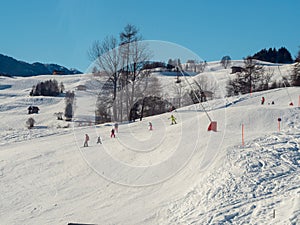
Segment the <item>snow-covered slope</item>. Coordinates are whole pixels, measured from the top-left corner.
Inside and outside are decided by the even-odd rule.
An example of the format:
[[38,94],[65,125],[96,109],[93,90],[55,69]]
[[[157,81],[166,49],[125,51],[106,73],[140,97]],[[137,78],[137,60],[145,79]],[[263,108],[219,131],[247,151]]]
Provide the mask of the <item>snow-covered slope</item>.
[[[98,224],[298,224],[300,220],[300,152],[299,148],[300,132],[298,99],[300,94],[298,88],[277,89],[229,98],[220,98],[205,103],[204,107],[209,110],[209,115],[218,125],[218,132],[206,132],[210,121],[199,105],[188,106],[172,112],[178,123],[171,126],[169,118],[171,113],[146,118],[142,121],[129,124],[120,124],[116,139],[110,137],[111,124],[92,126],[72,125],[67,129],[67,122],[55,120],[54,112],[63,111],[64,103],[63,97],[29,97],[28,94],[32,86],[39,80],[54,78],[65,84],[67,90],[75,90],[79,84],[87,85],[87,91],[76,91],[77,101],[76,116],[85,116],[95,102],[93,83],[89,75],[73,76],[40,76],[32,78],[1,78],[0,99],[1,103],[0,110],[1,121],[0,136],[0,224],[67,224],[71,222]],[[222,89],[230,71],[222,69],[212,63],[205,73],[214,76]],[[37,121],[36,128],[29,130],[24,126],[27,117],[27,107],[32,104],[37,105],[42,111],[33,117]],[[174,77],[159,77],[165,89],[171,88],[169,84],[174,83]],[[83,148],[84,134],[88,133],[90,138],[89,148]],[[241,137],[242,125],[244,125],[245,144],[243,147]],[[260,100],[263,95],[266,99],[266,105],[260,105]],[[148,130],[148,121],[153,123],[153,131]],[[98,135],[102,137],[102,145],[96,143]],[[278,118],[283,120],[278,131]],[[294,106],[289,106],[290,101],[294,101]]]

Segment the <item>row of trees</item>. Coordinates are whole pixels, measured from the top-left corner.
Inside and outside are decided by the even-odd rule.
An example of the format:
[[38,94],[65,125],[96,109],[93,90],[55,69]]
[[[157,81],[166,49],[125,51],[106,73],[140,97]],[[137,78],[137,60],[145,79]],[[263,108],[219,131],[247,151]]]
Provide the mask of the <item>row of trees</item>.
[[[103,77],[104,76],[107,81],[105,87],[99,93],[97,98],[95,114],[97,124],[98,123],[114,120],[115,121],[121,121],[126,120],[131,121],[135,119],[133,111],[135,107],[135,103],[148,96],[159,96],[160,92],[156,92],[155,88],[158,84],[157,80],[150,76],[151,71],[146,69],[149,64],[151,53],[147,46],[143,42],[139,42],[142,38],[138,30],[134,25],[128,24],[120,34],[119,39],[112,36],[105,38],[103,42],[96,41],[89,51],[90,59],[95,62],[95,67],[94,72]],[[149,88],[151,82],[151,90]]]
[[60,85],[55,79],[51,79],[44,82],[39,82],[37,85],[33,86],[31,91],[30,92],[30,96],[57,96],[65,90],[64,85],[61,81]]
[[252,57],[248,57],[244,59],[244,67],[243,72],[237,73],[235,77],[232,79],[230,79],[227,85],[226,90],[227,88],[227,93],[229,96],[248,93],[263,90],[267,87],[266,86],[270,80],[270,76],[265,76],[264,70],[263,66],[256,64]]
[[[256,59],[262,61],[274,63],[293,63],[294,61],[292,58],[291,53],[284,47],[282,47],[277,50],[276,48],[263,49],[256,53],[252,56],[247,57],[249,58]],[[231,64],[231,57],[227,55],[225,57],[224,55],[220,61],[220,63],[226,70]],[[300,61],[299,56],[297,56],[295,62]]]
[[252,56],[253,59],[274,63],[293,63],[294,61],[292,58],[291,53],[284,47],[282,47],[277,50],[276,48],[263,49]]
[[[295,63],[291,72],[291,75],[287,77],[282,77],[281,81],[271,80],[274,74],[274,70],[270,69],[266,69],[260,64],[256,63],[256,59],[252,57],[248,56],[248,57],[244,59],[244,66],[242,72],[236,73],[234,77],[229,80],[226,87],[227,91],[227,95],[230,96],[241,94],[251,93],[253,92],[266,90],[280,87],[295,86],[300,86],[300,62]],[[300,50],[297,58],[300,58]]]

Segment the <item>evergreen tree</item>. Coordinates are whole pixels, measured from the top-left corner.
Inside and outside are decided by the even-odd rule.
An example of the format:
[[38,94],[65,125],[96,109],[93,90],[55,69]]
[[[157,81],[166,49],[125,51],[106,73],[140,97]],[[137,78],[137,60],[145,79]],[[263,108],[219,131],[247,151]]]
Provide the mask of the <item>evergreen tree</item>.
[[252,57],[248,56],[248,57],[244,59],[244,71],[241,73],[237,73],[235,78],[229,80],[226,87],[228,96],[230,96],[240,94],[244,94],[248,93],[262,90],[262,86],[267,89],[268,87],[266,86],[264,81],[266,78],[264,74],[265,72],[263,66],[259,65],[256,64]]
[[292,57],[290,53],[285,47],[282,47],[278,50],[277,55],[277,62],[280,63],[292,63],[293,61]]
[[300,50],[299,50],[297,55],[295,61],[296,62],[300,63]]
[[269,48],[268,50],[264,49],[254,54],[252,58],[255,59],[268,62],[275,63],[292,63],[293,61],[292,57],[290,53],[285,47],[281,47],[277,52],[276,48]]

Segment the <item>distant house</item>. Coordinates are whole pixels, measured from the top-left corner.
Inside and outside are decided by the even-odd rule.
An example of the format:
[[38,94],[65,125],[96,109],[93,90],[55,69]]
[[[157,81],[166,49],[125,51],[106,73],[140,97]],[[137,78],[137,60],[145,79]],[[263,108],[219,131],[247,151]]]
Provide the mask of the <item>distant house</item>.
[[53,70],[52,74],[55,75],[64,75],[64,72],[62,71],[57,70]]
[[29,106],[28,109],[28,114],[31,114],[36,113],[36,115],[39,111],[39,108],[36,106]]
[[82,91],[86,91],[86,89],[87,89],[85,85],[78,85],[76,88],[77,90]]
[[231,74],[238,73],[239,72],[240,73],[246,70],[242,67],[237,66],[233,66],[231,67],[232,71]]

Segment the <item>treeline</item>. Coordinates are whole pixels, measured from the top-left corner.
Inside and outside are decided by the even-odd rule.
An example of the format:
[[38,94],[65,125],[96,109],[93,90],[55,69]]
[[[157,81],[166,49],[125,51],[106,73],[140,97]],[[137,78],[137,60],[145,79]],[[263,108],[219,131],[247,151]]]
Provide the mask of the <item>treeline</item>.
[[276,49],[276,48],[263,49],[253,55],[252,58],[255,59],[268,62],[275,63],[293,63],[294,61],[292,58],[291,53],[284,47],[282,47],[277,50]]
[[277,88],[284,87],[296,86],[300,86],[300,50],[296,59],[296,63],[294,64],[290,74],[281,78],[281,80],[276,80],[272,79],[275,71],[270,68],[266,68],[262,65],[256,62],[256,59],[250,56],[244,59],[244,65],[241,72],[238,72],[230,78],[226,85],[227,95],[228,96],[250,93],[260,91]]
[[51,79],[44,82],[39,82],[37,85],[33,86],[31,91],[30,92],[30,96],[57,96],[64,91],[64,86],[62,82],[59,85],[58,83],[55,79],[51,80]]
[[[151,51],[146,44],[141,42],[142,37],[138,30],[134,25],[128,24],[120,34],[118,38],[111,36],[106,37],[103,41],[95,41],[89,51],[90,60],[94,62],[93,74],[103,74],[103,77],[106,77],[107,81],[102,90],[97,97],[95,112],[95,123],[102,123],[110,121],[134,121],[138,112],[139,107],[135,108],[135,103],[149,95],[156,96],[158,95],[158,84],[151,76],[151,69],[159,67],[165,67],[166,65],[160,62],[150,62]],[[145,107],[143,112],[148,110]],[[143,118],[143,113],[139,116]]]

